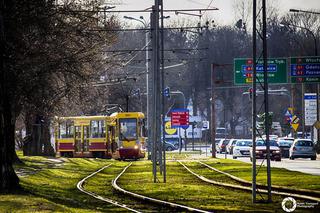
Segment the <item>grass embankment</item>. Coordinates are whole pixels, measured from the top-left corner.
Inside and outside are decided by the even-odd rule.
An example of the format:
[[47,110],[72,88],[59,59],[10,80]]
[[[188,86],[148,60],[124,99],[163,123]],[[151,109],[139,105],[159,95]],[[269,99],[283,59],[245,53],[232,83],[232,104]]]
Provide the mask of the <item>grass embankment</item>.
[[61,158],[60,162],[55,159],[51,160],[43,157],[24,157],[20,156],[24,164],[16,166],[16,170],[21,174],[20,181],[23,191],[7,195],[0,194],[0,210],[6,212],[104,212],[108,211],[113,212],[118,210],[119,208],[97,200],[81,192],[76,188],[76,184],[84,177],[101,167],[110,163],[110,160],[92,159]]
[[[318,191],[320,192],[320,176],[312,175],[299,172],[291,171],[281,168],[271,168],[272,185],[284,186],[289,188],[298,189],[306,189]],[[209,161],[202,161],[213,167],[248,181],[252,181],[252,165],[247,163],[229,159],[213,159]],[[257,182],[266,185],[267,183],[267,170],[266,166],[262,166],[259,171],[257,177]],[[213,171],[208,172],[207,168],[198,164],[202,171],[206,171],[207,174],[203,174],[205,177],[210,178],[222,176]]]
[[[111,180],[129,163],[111,160],[66,158],[54,159],[49,159],[42,157],[21,157],[25,165],[17,165],[16,168],[22,176],[20,179],[24,192],[6,195],[0,195],[0,210],[6,212],[123,212],[127,210],[97,200],[77,190],[76,185],[80,180],[103,166],[113,163],[114,164],[86,181],[84,188],[102,196],[141,210],[154,212],[170,210],[153,206],[118,193],[111,188]],[[167,161],[167,183],[162,183],[162,176],[158,176],[160,183],[154,184],[153,182],[151,161],[136,161],[119,180],[119,185],[125,189],[151,197],[202,209],[224,211],[281,211],[281,202],[283,198],[273,195],[273,204],[251,204],[251,192],[246,192],[224,188],[205,183],[186,171],[179,163],[172,161]],[[319,177],[280,169],[273,169],[273,184],[288,186],[288,178],[300,179],[292,182],[296,186],[312,189],[319,189]],[[249,164],[231,160],[218,159],[205,161],[212,166],[247,180],[251,180],[251,168]],[[198,163],[184,161],[193,170],[200,173],[210,179],[229,183],[230,180],[202,166]],[[182,155],[172,153],[167,155],[168,159],[188,159],[193,158],[194,153],[189,153]],[[265,168],[262,168],[258,177],[258,182],[265,183]]]

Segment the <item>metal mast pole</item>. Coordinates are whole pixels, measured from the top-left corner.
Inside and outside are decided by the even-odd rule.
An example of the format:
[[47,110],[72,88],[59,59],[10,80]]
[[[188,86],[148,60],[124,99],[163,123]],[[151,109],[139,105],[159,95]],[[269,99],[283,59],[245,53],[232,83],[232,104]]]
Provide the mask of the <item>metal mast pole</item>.
[[215,137],[215,113],[214,90],[214,69],[215,65],[213,63],[211,66],[211,133],[212,151],[212,158],[216,158],[216,154]]
[[[146,54],[146,89],[147,105],[146,109],[147,115],[147,135],[149,139],[148,142],[148,159],[150,159],[150,151],[149,151],[151,146],[150,146],[151,124],[150,126],[151,114],[149,109],[150,105],[150,96],[151,94],[149,86],[150,77],[149,72],[149,45],[149,32],[150,34],[152,33],[147,31],[145,35]],[[150,14],[150,21],[150,23],[152,19]]]
[[256,0],[253,0],[253,72],[252,93],[252,142],[253,140],[252,147],[252,202],[255,203],[256,201],[256,142],[255,144],[256,138],[256,113],[257,115],[256,108],[256,54],[257,50],[256,45],[256,38],[257,34],[256,27],[256,6]]
[[156,23],[157,17],[156,12],[156,8],[154,5],[152,8],[151,21],[152,41],[152,60],[153,64],[152,81],[152,102],[151,107],[152,105],[152,110],[151,114],[152,114],[151,126],[152,132],[151,136],[152,144],[152,156],[153,174],[154,182],[156,182],[157,178],[157,124],[156,111],[157,109],[156,104],[157,100],[156,95],[157,97],[157,87],[156,89],[157,83],[157,65],[156,36],[157,38]]
[[[165,114],[166,116],[165,107],[165,98],[163,94],[162,95],[161,94],[162,103],[162,107],[161,111],[162,115],[162,136],[163,144],[162,142],[163,160],[163,182],[166,183],[166,157],[165,142],[164,144],[165,138]],[[165,77],[164,72],[164,30],[163,32],[164,26],[163,5],[163,0],[161,0],[161,4],[160,2],[161,8],[161,63],[161,89],[162,93],[163,93],[164,89],[164,80],[165,82],[164,75]]]
[[267,59],[267,41],[266,32],[267,34],[266,25],[266,0],[262,0],[262,9],[263,31],[262,35],[263,39],[263,57],[264,77],[264,88],[265,108],[265,127],[266,141],[267,161],[267,177],[268,197],[268,202],[272,202],[271,193],[271,177],[270,152],[270,148],[269,129],[270,129],[269,124],[270,124],[269,120],[268,91],[268,80]]

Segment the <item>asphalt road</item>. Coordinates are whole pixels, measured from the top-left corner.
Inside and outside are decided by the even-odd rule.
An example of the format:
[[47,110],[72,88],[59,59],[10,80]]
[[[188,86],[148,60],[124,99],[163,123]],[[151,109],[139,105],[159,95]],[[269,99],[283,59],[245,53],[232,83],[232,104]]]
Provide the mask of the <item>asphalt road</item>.
[[[309,174],[318,175],[320,175],[320,161],[319,157],[316,161],[311,161],[309,157],[309,159],[305,159],[299,158],[294,160],[290,160],[287,158],[282,158],[281,162],[277,161],[271,161],[271,167],[282,168],[289,169],[287,170],[297,171]],[[246,157],[242,158],[237,158],[237,160],[249,163],[251,163],[249,157]],[[266,160],[264,161],[260,159],[257,160],[257,165],[260,165],[263,161],[263,165],[267,166],[266,165]],[[217,154],[218,159],[219,158],[225,158],[225,154]],[[227,155],[227,159],[232,159],[232,155]]]
[[[297,171],[309,174],[318,175],[320,175],[320,158],[319,154],[317,160],[313,161],[309,160],[311,159],[305,159],[299,158],[294,160],[290,160],[287,158],[282,158],[281,162],[277,161],[271,161],[271,167],[282,168],[289,169],[287,170]],[[208,146],[201,146],[202,153],[206,154],[207,151],[207,156],[209,157],[211,156],[210,149]],[[241,158],[237,158],[237,160],[248,163],[251,163],[249,157],[245,157]],[[219,158],[223,158],[227,157],[228,159],[232,159],[232,155],[229,155],[225,156],[225,154],[217,154],[218,159]],[[257,165],[261,164],[263,160],[259,159],[257,161]],[[200,150],[200,146],[195,146],[195,150]],[[188,151],[190,151],[193,149],[190,147],[188,147]],[[263,163],[266,167],[266,159]],[[183,147],[182,152],[184,152],[184,148]],[[175,150],[176,152],[179,150]]]

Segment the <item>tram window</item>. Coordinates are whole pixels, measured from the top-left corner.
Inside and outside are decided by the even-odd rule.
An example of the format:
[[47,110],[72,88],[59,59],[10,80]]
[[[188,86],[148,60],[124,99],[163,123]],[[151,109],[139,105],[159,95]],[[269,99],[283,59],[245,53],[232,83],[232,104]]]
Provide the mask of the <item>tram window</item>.
[[126,119],[119,119],[120,127],[120,140],[133,140],[137,139],[137,119],[133,118],[130,118]]
[[106,133],[104,132],[106,131],[105,126],[105,121],[103,120],[94,120],[96,121],[91,121],[91,138],[101,138],[105,137]]
[[74,134],[74,127],[73,122],[68,121],[60,124],[59,125],[59,138],[73,138]]

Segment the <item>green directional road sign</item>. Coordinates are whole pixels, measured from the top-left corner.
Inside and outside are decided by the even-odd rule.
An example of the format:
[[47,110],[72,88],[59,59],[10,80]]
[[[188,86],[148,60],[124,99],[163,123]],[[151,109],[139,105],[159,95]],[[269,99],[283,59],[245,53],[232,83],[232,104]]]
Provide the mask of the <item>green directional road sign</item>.
[[[271,58],[267,60],[268,64],[267,68],[268,74],[268,83],[286,83],[288,82],[287,65],[287,60],[284,58]],[[244,58],[246,59],[239,58],[241,59],[234,59],[234,84],[238,85],[241,84],[248,84],[252,83],[253,71],[253,60],[249,58]],[[257,77],[261,83],[262,82],[264,81],[263,74],[264,76],[263,61],[264,60],[259,60],[256,67],[257,73]]]
[[290,72],[291,82],[294,83],[319,83],[320,81],[320,57],[297,57],[293,58],[290,58],[291,65],[290,66]]

